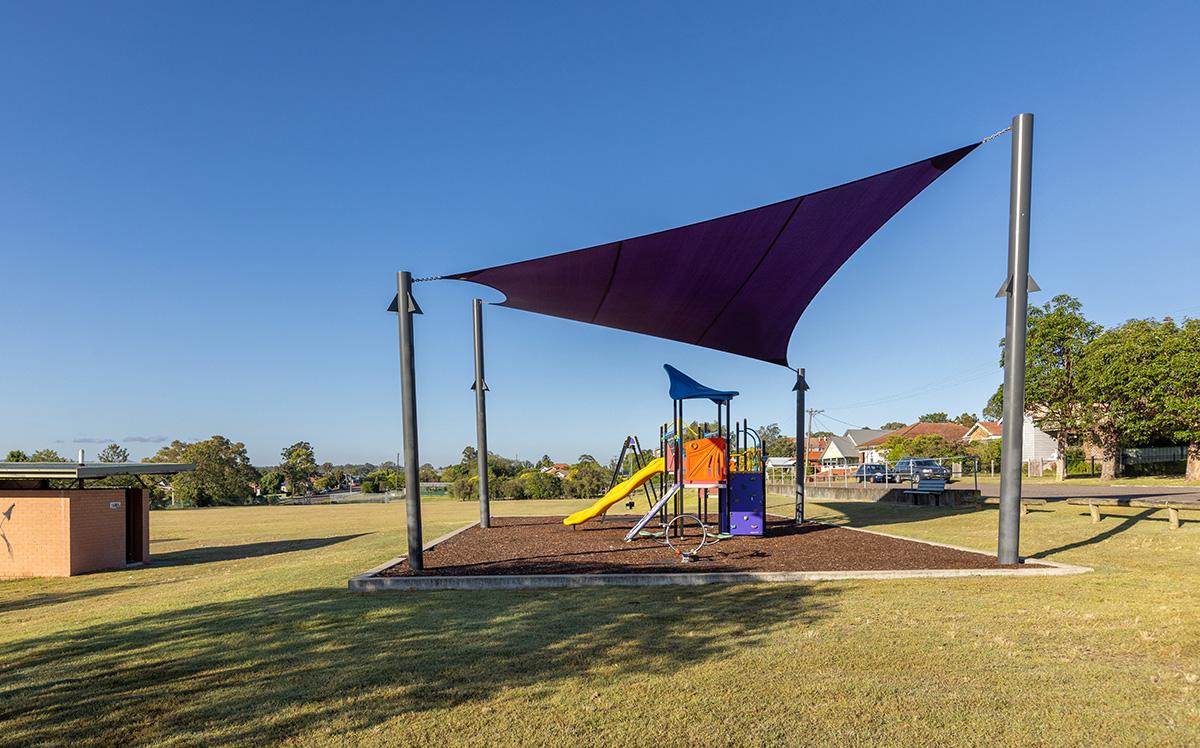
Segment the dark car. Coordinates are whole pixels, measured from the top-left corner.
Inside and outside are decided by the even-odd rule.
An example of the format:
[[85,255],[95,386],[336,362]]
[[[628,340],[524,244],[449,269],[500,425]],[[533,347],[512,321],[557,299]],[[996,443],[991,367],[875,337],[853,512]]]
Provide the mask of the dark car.
[[926,458],[905,458],[897,461],[893,469],[899,480],[907,480],[915,482],[924,479],[936,479],[949,480],[952,475],[950,469],[944,466],[934,459]]
[[888,470],[886,466],[882,464],[863,464],[858,467],[854,474],[858,482],[862,483],[866,482],[879,483],[891,482],[899,480],[895,473]]

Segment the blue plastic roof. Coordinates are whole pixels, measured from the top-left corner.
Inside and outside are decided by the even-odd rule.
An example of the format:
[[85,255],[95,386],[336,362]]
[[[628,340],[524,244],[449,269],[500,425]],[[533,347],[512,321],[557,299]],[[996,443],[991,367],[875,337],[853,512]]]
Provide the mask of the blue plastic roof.
[[669,364],[664,364],[670,383],[669,395],[674,400],[701,399],[710,399],[713,403],[727,402],[740,393],[736,391],[721,391],[706,387]]

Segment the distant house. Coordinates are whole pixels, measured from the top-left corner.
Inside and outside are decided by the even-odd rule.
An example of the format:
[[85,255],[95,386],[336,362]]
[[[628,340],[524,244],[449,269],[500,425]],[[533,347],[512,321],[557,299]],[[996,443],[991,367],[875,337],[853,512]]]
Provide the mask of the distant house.
[[971,427],[964,436],[963,441],[968,442],[989,441],[1000,439],[1002,434],[1002,424],[997,421],[979,421]]
[[[1052,461],[1057,459],[1057,445],[1055,439],[1037,426],[1030,415],[1026,414],[1023,419],[1022,438],[1022,462],[1037,461]],[[980,421],[970,428],[962,440],[970,442],[1001,440],[1003,432],[1003,422]]]
[[768,457],[767,463],[767,467],[772,468],[791,468],[795,466],[796,461],[795,457]]
[[843,435],[830,438],[828,445],[821,455],[820,462],[824,465],[857,465],[865,461],[869,462],[874,461],[872,453],[869,449],[865,459],[861,448],[864,444],[886,436],[892,432],[876,429],[848,429]]
[[570,466],[563,463],[556,463],[541,469],[542,473],[550,474],[561,479],[566,477],[570,470]]
[[822,454],[828,446],[828,437],[810,437],[806,437],[806,446],[808,461],[811,464],[819,462]]
[[881,434],[857,445],[860,458],[868,462],[883,462],[886,458],[882,448],[887,439],[893,436],[907,438],[928,435],[939,436],[948,441],[953,442],[961,441],[968,431],[967,427],[951,422],[943,423],[916,423],[894,431]]

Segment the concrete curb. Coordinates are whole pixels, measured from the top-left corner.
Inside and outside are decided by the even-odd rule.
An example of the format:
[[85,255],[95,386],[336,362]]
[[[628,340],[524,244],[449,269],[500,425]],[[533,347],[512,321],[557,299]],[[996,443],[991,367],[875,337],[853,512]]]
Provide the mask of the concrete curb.
[[[733,572],[589,574],[489,575],[457,576],[388,577],[378,576],[382,571],[403,561],[405,557],[401,555],[348,580],[348,589],[355,592],[567,588],[610,586],[634,587],[647,586],[764,583],[800,583],[848,580],[886,580],[931,578],[1061,576],[1091,572],[1091,568],[1037,559],[1038,567],[1019,569],[933,569],[787,572]],[[822,522],[830,526],[988,556],[994,555],[981,550]],[[428,551],[442,542],[478,525],[476,520],[423,546]]]

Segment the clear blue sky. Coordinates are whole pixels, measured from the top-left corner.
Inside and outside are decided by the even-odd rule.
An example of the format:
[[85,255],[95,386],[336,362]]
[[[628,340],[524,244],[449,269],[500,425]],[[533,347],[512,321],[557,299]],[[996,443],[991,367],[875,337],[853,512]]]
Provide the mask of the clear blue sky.
[[[322,461],[380,461],[400,450],[395,320],[384,312],[399,268],[427,276],[527,258],[679,225],[826,187],[957,147],[1005,127],[1020,110],[1036,113],[1032,270],[1044,294],[1071,293],[1105,325],[1133,317],[1200,314],[1196,283],[1200,189],[1197,5],[1029,3],[1017,18],[1014,4],[582,3],[2,3],[0,14],[0,314],[6,327],[0,365],[0,448],[99,449],[86,440],[121,440],[137,457],[154,452],[162,438],[196,439],[218,433],[246,442],[255,463],[270,464],[291,441],[310,440]],[[996,363],[1003,304],[993,298],[1005,270],[1009,142],[1007,135],[974,152],[886,225],[821,292],[792,336],[791,360],[809,370],[811,405],[826,409],[828,428],[911,420],[930,410],[978,412],[1001,379]],[[661,364],[669,361],[708,385],[740,389],[733,417],[793,426],[789,370],[685,345],[493,307],[487,312],[492,450],[525,458],[613,454],[627,432],[650,436],[671,413]],[[418,286],[419,401],[423,459],[445,464],[474,439],[469,305],[474,294],[498,301],[491,289],[446,281]]]

